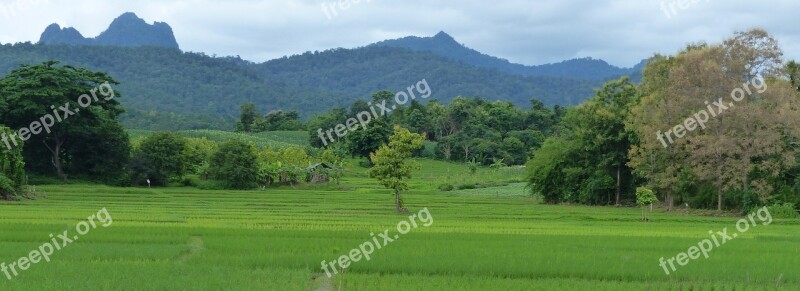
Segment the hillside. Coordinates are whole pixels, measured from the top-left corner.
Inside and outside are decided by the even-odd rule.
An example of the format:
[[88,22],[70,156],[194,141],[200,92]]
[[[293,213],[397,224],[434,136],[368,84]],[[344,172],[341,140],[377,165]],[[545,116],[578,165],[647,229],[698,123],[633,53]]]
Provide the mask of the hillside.
[[570,105],[579,103],[592,95],[593,89],[600,86],[602,82],[549,76],[529,77],[505,73],[490,69],[479,68],[460,62],[456,62],[434,54],[425,52],[415,52],[408,49],[374,46],[355,49],[337,49],[320,52],[308,53],[269,61],[258,66],[267,77],[297,87],[308,87],[313,86],[342,95],[364,97],[378,90],[385,89],[397,91],[424,78],[429,82],[433,91],[432,99],[448,102],[457,96],[482,97],[513,102],[518,105],[527,106],[531,98],[536,98],[550,105]]
[[491,99],[504,100],[527,106],[531,98],[537,98],[548,104],[577,104],[592,94],[593,88],[600,86],[600,82],[553,77],[524,77],[471,66],[431,54],[396,48],[371,47],[349,50],[339,49],[278,59],[262,64],[255,64],[231,57],[222,58],[158,47],[135,47],[25,44],[0,46],[0,74],[6,74],[21,64],[39,63],[48,60],[57,60],[68,64],[106,72],[122,83],[118,89],[124,94],[120,100],[129,112],[122,118],[126,127],[152,130],[177,129],[231,129],[243,103],[252,102],[265,111],[278,109],[297,110],[305,117],[339,106],[347,106],[359,98],[366,98],[375,91],[384,89],[399,90],[424,78],[429,81],[433,89],[433,99],[448,101],[457,96],[481,96]]
[[305,118],[336,107],[346,107],[359,99],[365,99],[378,90],[398,91],[423,79],[428,81],[434,91],[430,100],[436,99],[446,103],[458,96],[479,97],[495,100],[509,101],[521,106],[529,106],[531,98],[539,99],[548,105],[575,105],[587,99],[605,80],[634,70],[613,67],[600,60],[586,59],[533,67],[523,66],[477,52],[462,45],[444,32],[430,38],[411,37],[386,41],[354,49],[333,49],[320,52],[308,52],[256,64],[236,57],[213,57],[200,53],[181,52],[168,23],[149,24],[132,13],[125,13],[112,22],[108,29],[95,38],[85,38],[75,28],[61,28],[57,23],[47,27],[38,44],[24,43],[0,46],[0,74],[5,74],[20,65],[55,60],[68,64],[106,72],[122,83],[118,89],[125,95],[120,100],[128,111],[122,118],[125,127],[152,130],[211,129],[231,130],[242,104],[252,102],[266,113],[272,110],[296,110]]
[[573,59],[557,63],[534,66],[528,66],[512,63],[507,60],[484,54],[459,43],[451,36],[444,32],[440,32],[432,37],[423,37],[411,36],[398,39],[382,41],[371,46],[379,46],[405,48],[416,51],[429,52],[454,60],[482,68],[495,69],[507,73],[528,76],[551,76],[592,80],[604,80],[630,74],[636,80],[641,73],[644,62],[632,68],[620,68],[609,64],[602,60],[590,58]]

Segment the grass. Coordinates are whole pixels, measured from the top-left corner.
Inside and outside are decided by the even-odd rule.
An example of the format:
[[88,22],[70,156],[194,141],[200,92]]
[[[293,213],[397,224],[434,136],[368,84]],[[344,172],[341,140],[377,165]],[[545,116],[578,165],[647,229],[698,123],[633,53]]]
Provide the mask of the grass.
[[[658,265],[659,257],[669,258],[709,237],[708,230],[734,229],[737,218],[682,215],[657,211],[651,214],[652,223],[640,223],[640,208],[626,208],[541,205],[529,197],[519,194],[525,185],[512,182],[521,179],[521,171],[496,171],[482,168],[476,176],[469,175],[464,165],[424,160],[404,198],[411,212],[427,207],[435,222],[429,227],[416,229],[372,255],[372,260],[354,263],[345,274],[334,277],[332,284],[345,290],[645,290],[649,289],[740,290],[796,290],[800,285],[800,273],[796,272],[800,257],[799,220],[775,220],[771,225],[755,227],[742,236],[712,251],[710,259],[695,260],[668,277]],[[263,191],[206,191],[189,188],[146,189],[74,184],[36,187],[49,198],[0,203],[0,262],[11,263],[49,240],[49,234],[66,230],[105,207],[114,219],[111,227],[94,229],[76,243],[53,255],[51,263],[39,263],[10,281],[0,272],[0,290],[187,290],[309,290],[314,283],[311,275],[321,272],[320,262],[333,260],[371,238],[369,233],[392,229],[407,216],[395,214],[391,194],[363,175],[364,169],[352,167],[340,186],[283,188]],[[480,179],[502,182],[505,186],[472,190],[438,191],[440,183],[469,183]]]

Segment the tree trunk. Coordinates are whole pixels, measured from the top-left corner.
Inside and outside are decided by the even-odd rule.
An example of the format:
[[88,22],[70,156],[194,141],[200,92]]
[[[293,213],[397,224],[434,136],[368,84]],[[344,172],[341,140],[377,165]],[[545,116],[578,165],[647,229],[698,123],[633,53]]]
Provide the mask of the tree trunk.
[[396,209],[398,213],[401,213],[401,204],[400,193],[399,191],[395,191],[396,203]]
[[672,211],[673,209],[674,204],[673,197],[673,191],[671,185],[670,187],[667,191],[667,195],[665,199],[667,203],[668,207],[668,211]]
[[621,164],[617,166],[616,189],[616,195],[615,204],[616,206],[620,206],[620,202],[621,196],[620,198],[621,192]]
[[[716,210],[720,211],[722,210],[723,198],[723,194],[721,185],[720,185],[717,187],[718,205],[718,209]],[[718,184],[721,184],[721,177],[718,177]]]
[[46,141],[43,142],[52,155],[52,162],[56,170],[58,178],[66,181],[67,177],[63,170],[62,162],[60,158],[60,154],[61,148],[65,141],[60,139],[60,138],[56,133],[55,137],[55,141],[54,148],[52,148],[48,145]]

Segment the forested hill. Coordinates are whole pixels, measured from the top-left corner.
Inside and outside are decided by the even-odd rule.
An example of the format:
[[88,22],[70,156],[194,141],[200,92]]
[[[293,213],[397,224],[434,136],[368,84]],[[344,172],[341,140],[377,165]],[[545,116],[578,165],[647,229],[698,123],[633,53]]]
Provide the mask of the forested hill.
[[645,63],[644,61],[632,68],[622,68],[611,65],[602,60],[590,58],[573,59],[557,63],[534,66],[529,66],[512,63],[507,60],[484,54],[459,43],[451,36],[444,32],[440,32],[432,37],[423,37],[411,36],[398,39],[382,41],[371,46],[379,46],[405,48],[417,51],[430,52],[447,58],[483,68],[495,69],[507,73],[528,76],[552,76],[581,79],[596,80],[606,80],[629,74],[633,79],[639,79]]
[[277,59],[258,65],[261,71],[268,77],[296,87],[318,87],[340,95],[365,97],[378,90],[385,89],[397,91],[424,78],[428,81],[433,90],[432,98],[447,102],[458,96],[473,97],[477,96],[514,102],[519,105],[528,106],[532,97],[551,105],[567,105],[579,103],[592,95],[593,89],[600,86],[600,82],[558,77],[529,77],[505,73],[495,70],[481,68],[455,61],[427,52],[417,52],[401,48],[370,46],[356,49],[339,49],[310,53]]
[[246,102],[253,102],[266,111],[277,109],[296,110],[305,116],[339,106],[346,106],[359,98],[366,99],[372,93],[381,89],[400,90],[424,78],[429,81],[433,89],[433,97],[447,102],[456,96],[477,96],[508,101],[527,106],[531,98],[537,98],[548,104],[576,104],[591,96],[593,88],[601,86],[599,82],[553,77],[526,77],[478,68],[429,53],[386,47],[369,47],[349,50],[339,49],[278,59],[261,64],[255,64],[236,58],[219,58],[167,48],[25,44],[0,46],[0,73],[5,74],[22,64],[30,64],[50,60],[57,60],[67,64],[108,72],[121,83],[120,89],[126,95],[120,100],[130,112],[123,117],[125,127],[144,129],[192,129],[205,128],[228,129],[232,127],[231,118],[238,115],[240,106]]
[[323,110],[328,107],[315,100],[323,96],[337,100],[344,100],[345,96],[333,96],[329,93],[311,88],[291,88],[266,78],[249,63],[233,58],[216,58],[194,53],[185,53],[175,49],[152,47],[136,47],[85,46],[17,44],[0,46],[0,74],[4,75],[21,64],[39,63],[48,60],[57,60],[70,65],[108,72],[114,78],[122,83],[118,88],[123,94],[121,101],[129,113],[122,116],[126,127],[146,129],[199,129],[203,128],[228,129],[233,128],[233,122],[225,122],[224,118],[238,115],[239,106],[247,102],[257,102],[265,108],[287,108],[313,110]]

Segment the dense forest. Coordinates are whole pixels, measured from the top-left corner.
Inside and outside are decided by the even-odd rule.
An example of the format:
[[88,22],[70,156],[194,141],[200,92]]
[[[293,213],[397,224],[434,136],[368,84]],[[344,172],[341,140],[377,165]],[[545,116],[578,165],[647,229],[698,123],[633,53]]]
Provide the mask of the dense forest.
[[330,108],[346,106],[359,99],[366,99],[375,91],[400,87],[419,76],[425,76],[435,89],[432,97],[446,103],[456,96],[476,96],[513,102],[518,105],[527,104],[530,98],[536,98],[549,105],[563,105],[576,104],[590,96],[593,88],[600,86],[601,82],[552,77],[523,77],[475,67],[431,54],[398,48],[374,47],[349,50],[341,49],[306,54],[274,60],[263,64],[255,64],[233,57],[218,58],[197,53],[186,53],[175,49],[152,47],[135,47],[40,45],[23,43],[0,46],[0,73],[6,74],[21,64],[31,64],[51,60],[59,60],[66,64],[107,72],[122,83],[120,89],[128,94],[121,101],[129,111],[121,117],[124,126],[131,128],[160,130],[195,129],[205,128],[220,129],[233,129],[234,123],[229,120],[238,114],[239,106],[250,101],[266,111],[281,109],[298,111],[303,119]]

